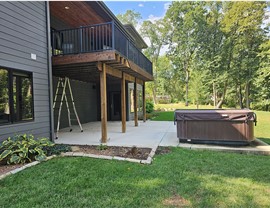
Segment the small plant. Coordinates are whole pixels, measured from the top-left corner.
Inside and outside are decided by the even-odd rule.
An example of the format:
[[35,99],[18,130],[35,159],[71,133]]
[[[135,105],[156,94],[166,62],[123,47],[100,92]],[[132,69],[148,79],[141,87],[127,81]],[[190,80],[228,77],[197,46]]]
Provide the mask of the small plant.
[[154,103],[151,101],[147,100],[146,103],[146,113],[152,113],[154,110]]
[[108,148],[107,145],[103,144],[100,144],[99,147],[98,145],[96,149],[99,150],[106,150]]
[[47,156],[55,155],[59,155],[63,152],[68,152],[72,151],[70,146],[65,144],[56,144],[52,146],[45,146],[44,145],[43,150]]
[[33,160],[41,161],[47,158],[43,150],[44,146],[51,146],[55,145],[46,138],[34,139],[34,135],[29,135],[25,134],[23,135],[17,135],[13,137],[9,137],[7,140],[3,141],[0,147],[0,162],[10,164],[16,164],[30,162]]

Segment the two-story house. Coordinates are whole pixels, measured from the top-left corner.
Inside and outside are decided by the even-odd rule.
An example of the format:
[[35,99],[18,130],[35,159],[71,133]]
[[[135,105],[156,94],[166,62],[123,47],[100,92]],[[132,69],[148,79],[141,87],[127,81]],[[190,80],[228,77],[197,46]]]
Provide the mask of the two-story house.
[[[103,2],[82,1],[70,2],[0,2],[0,118],[0,136],[2,140],[13,135],[23,133],[31,133],[37,137],[43,136],[53,138],[57,120],[57,112],[53,110],[53,101],[59,77],[69,77],[76,107],[81,123],[85,123],[93,121],[101,121],[101,141],[106,144],[107,138],[107,120],[122,120],[122,133],[126,132],[126,122],[133,114],[135,126],[138,125],[138,109],[142,107],[143,117],[145,121],[145,82],[153,80],[152,71],[152,63],[143,55],[142,51],[147,45],[132,25],[123,25],[107,7]],[[67,116],[62,116],[60,128],[68,126]],[[62,115],[68,110],[63,106]]]

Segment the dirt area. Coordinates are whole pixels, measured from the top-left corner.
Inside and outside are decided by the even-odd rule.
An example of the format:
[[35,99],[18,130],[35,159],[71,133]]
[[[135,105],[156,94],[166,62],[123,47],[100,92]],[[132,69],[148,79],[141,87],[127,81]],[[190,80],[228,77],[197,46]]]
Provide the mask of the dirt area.
[[157,149],[155,154],[157,155],[161,155],[170,153],[171,151],[170,147],[160,147],[159,145],[158,149]]
[[6,173],[15,169],[24,166],[22,164],[18,164],[16,165],[0,165],[0,176]]
[[103,155],[112,156],[116,156],[128,158],[132,158],[142,160],[146,160],[151,151],[151,148],[128,147],[124,147],[104,146],[99,146],[81,145],[76,145],[72,146],[72,151],[77,152],[81,152],[90,154]]

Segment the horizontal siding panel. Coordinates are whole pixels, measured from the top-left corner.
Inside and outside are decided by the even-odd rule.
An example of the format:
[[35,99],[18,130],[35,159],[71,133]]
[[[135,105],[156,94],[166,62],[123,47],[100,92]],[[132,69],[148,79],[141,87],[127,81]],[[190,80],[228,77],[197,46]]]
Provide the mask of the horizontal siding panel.
[[14,132],[19,132],[17,131],[25,132],[27,131],[36,129],[49,127],[49,123],[47,122],[29,122],[27,123],[15,124],[5,126],[5,128],[4,129],[2,125],[0,129],[1,131],[1,135],[8,134],[12,134]]
[[46,35],[45,37],[43,36],[47,34],[42,34],[42,36],[40,32],[40,34],[33,33],[31,30],[27,30],[27,28],[24,28],[20,26],[18,26],[7,21],[1,18],[0,20],[0,24],[1,28],[8,29],[12,30],[13,32],[11,34],[15,32],[19,33],[16,35],[23,35],[23,34],[32,38],[37,41],[40,41],[42,45],[43,44],[46,44]]
[[35,84],[34,87],[34,93],[36,93],[36,91],[38,95],[38,92],[40,90],[44,91],[45,90],[49,91],[48,90],[48,85],[43,85]]
[[30,57],[30,53],[29,56],[29,57],[22,58],[17,56],[14,54],[8,54],[2,53],[0,50],[0,59],[10,61],[10,62],[14,61],[15,58],[16,62],[20,63],[24,63],[30,65],[34,67],[39,67],[47,70],[47,64],[45,63],[39,63],[34,60],[33,61]]
[[41,117],[48,117],[49,113],[49,111],[45,111],[41,112],[36,112],[36,114],[34,115]]
[[46,79],[48,79],[48,75],[47,74],[33,73],[33,78]]
[[32,15],[32,19],[27,19],[27,22],[23,22],[22,23],[21,18],[23,18],[20,14],[22,13],[18,12],[16,16],[17,17],[11,16],[14,14],[10,13],[10,12],[8,8],[4,7],[0,7],[0,12],[2,12],[1,16],[3,20],[11,23],[17,26],[22,27],[36,34],[40,34],[42,38],[43,37],[46,37],[46,22],[41,22],[43,23],[39,24],[33,21],[34,19],[38,19],[33,16]]
[[50,134],[50,127],[48,126],[44,126],[43,124],[43,126],[38,128],[32,129],[27,129],[23,130],[19,129],[12,131],[8,133],[2,134],[0,136],[0,140],[2,140],[2,141],[8,138],[9,137],[15,136],[21,134],[33,134],[35,138],[45,137],[49,138]]
[[0,67],[13,68],[11,69],[23,70],[28,72],[44,74],[48,74],[48,69],[46,68],[37,67],[16,62],[16,60],[13,61],[13,62],[6,60],[2,60],[0,59],[1,60],[0,65]]
[[48,96],[49,94],[49,93],[48,89],[34,89],[34,96]]
[[50,104],[49,106],[49,101],[35,101],[35,107],[37,108],[42,107],[46,107],[47,108],[47,112],[49,112]]
[[49,115],[46,117],[41,117],[35,116],[35,123],[45,122],[49,122]]
[[34,110],[35,112],[35,114],[39,112],[47,112],[45,111],[49,112],[49,104],[47,105],[42,105],[44,106],[38,105],[40,106],[35,106]]
[[[25,50],[23,51],[17,50],[13,48],[4,46],[1,43],[0,45],[0,51],[4,51],[4,54],[8,54],[14,56],[28,60],[27,59],[29,59],[31,61],[33,61],[38,64],[46,64],[47,62],[47,61],[46,57],[42,57],[36,54],[35,51],[29,51]],[[33,53],[37,55],[37,59],[36,60],[32,60],[31,57],[31,53]]]
[[[37,51],[41,51],[46,52],[46,48],[42,47],[43,45],[44,47],[44,43],[43,43],[38,40],[33,39],[32,41],[30,37],[29,39],[29,36],[22,34],[16,34],[19,32],[16,32],[13,30],[9,28],[5,28],[3,29],[1,28],[0,34],[1,34],[0,38],[1,40],[3,35],[4,36],[3,39],[7,39],[15,43],[21,44],[27,47],[32,47],[36,48]],[[1,27],[3,27],[2,25]],[[30,44],[32,45],[29,45]]]
[[25,40],[20,37],[16,37],[11,35],[12,34],[5,33],[2,31],[0,31],[0,36],[1,44],[4,45],[6,41],[9,45],[9,46],[13,45],[12,46],[16,45],[18,48],[18,46],[22,48],[28,49],[30,51],[36,51],[36,53],[40,56],[44,57],[47,56],[47,49],[42,47],[40,47],[40,42],[37,43],[39,44],[34,44],[33,42],[29,40]]
[[31,1],[30,3],[34,6],[39,9],[40,12],[43,12],[40,14],[44,14],[42,13],[47,11],[45,11],[45,6],[44,2],[36,1]]
[[[27,47],[28,46],[23,46],[19,44],[11,42],[10,40],[6,40],[2,39],[0,42],[0,47],[3,48],[9,49],[11,52],[15,50],[16,50],[16,53],[20,53],[23,58],[27,53],[27,56],[32,53],[36,54],[37,56],[37,61],[47,62],[47,51],[45,51],[41,52],[35,49]],[[8,52],[6,51],[5,51],[6,53]]]
[[39,85],[46,85],[48,88],[48,80],[41,79],[35,78],[34,80],[33,78],[33,83]]
[[[42,25],[46,25],[46,21],[44,18],[40,18],[45,12],[45,2],[42,2],[40,7],[37,7],[36,4],[33,4],[29,2],[26,2],[29,4],[25,4],[25,2],[20,2],[21,1],[17,2],[11,2],[11,4],[12,4],[18,8],[20,10],[16,10],[22,12],[21,14],[25,17],[28,18],[29,21],[32,21],[36,23],[37,24]],[[30,5],[31,7],[28,6]]]

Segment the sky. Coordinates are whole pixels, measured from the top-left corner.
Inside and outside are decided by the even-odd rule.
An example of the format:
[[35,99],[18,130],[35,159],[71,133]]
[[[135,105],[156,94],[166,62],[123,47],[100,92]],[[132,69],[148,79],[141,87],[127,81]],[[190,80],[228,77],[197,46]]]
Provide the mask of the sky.
[[167,9],[171,1],[105,1],[105,3],[108,7],[115,15],[119,14],[123,14],[128,10],[133,10],[140,13],[142,17],[141,21],[148,20],[153,20],[161,18],[165,15]]

